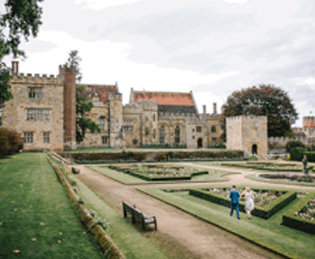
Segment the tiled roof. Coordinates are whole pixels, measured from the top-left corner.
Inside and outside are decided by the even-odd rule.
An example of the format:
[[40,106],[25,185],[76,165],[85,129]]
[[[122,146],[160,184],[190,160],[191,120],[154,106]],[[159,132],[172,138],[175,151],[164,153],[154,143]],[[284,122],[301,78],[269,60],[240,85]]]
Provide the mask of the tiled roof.
[[[88,96],[93,96],[96,92],[99,96],[100,101],[105,102],[109,99],[109,93],[114,93],[118,91],[118,89],[116,85],[99,85],[83,84],[79,84],[79,86],[84,86],[84,87],[86,90],[86,94],[90,95]],[[88,94],[88,89],[91,92],[89,93]]]
[[309,118],[309,119],[304,126],[304,128],[310,128],[315,127],[315,124],[313,119],[311,118]]
[[137,102],[141,100],[144,100],[149,101],[147,100],[152,100],[156,101],[159,105],[172,105],[191,106],[195,106],[191,91],[187,93],[179,92],[163,92],[143,91],[135,91],[134,94],[136,103]]

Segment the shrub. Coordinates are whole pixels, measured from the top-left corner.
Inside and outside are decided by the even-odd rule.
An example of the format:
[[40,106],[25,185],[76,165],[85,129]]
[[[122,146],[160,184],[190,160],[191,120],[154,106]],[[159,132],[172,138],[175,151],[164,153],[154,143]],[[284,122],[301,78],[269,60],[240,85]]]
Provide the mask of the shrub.
[[307,156],[307,160],[311,162],[315,162],[315,152],[308,152],[306,151],[302,154],[305,154]]
[[291,160],[300,161],[302,161],[304,153],[307,150],[305,149],[300,147],[296,147],[294,149],[293,147],[290,151],[290,154]]
[[299,140],[295,140],[287,142],[286,147],[286,148],[289,153],[292,148],[302,147],[300,148],[305,148],[305,145]]
[[154,158],[154,160],[159,161],[165,161],[166,159],[166,157],[164,153],[161,153],[157,154]]
[[0,131],[0,157],[11,155],[18,152],[23,148],[23,143],[22,139],[20,135],[17,131],[13,130],[9,130],[5,128],[1,128]]

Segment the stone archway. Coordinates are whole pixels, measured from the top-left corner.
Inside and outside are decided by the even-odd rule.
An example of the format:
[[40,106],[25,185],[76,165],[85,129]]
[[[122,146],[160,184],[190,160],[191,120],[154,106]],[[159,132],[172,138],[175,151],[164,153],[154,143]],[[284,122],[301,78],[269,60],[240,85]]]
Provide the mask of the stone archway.
[[257,156],[257,152],[258,148],[256,144],[253,144],[252,147],[252,154],[256,154]]
[[203,148],[203,139],[201,138],[200,137],[197,141],[197,148]]

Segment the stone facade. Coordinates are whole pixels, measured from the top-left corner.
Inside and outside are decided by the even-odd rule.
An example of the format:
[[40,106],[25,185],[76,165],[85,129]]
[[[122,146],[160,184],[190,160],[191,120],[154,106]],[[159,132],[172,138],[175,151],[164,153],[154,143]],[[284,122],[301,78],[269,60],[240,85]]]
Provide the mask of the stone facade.
[[64,140],[64,89],[63,78],[59,77],[35,74],[35,76],[21,74],[14,75],[10,83],[12,93],[14,98],[9,101],[4,103],[3,112],[3,127],[16,130],[21,133],[25,140],[24,147],[27,150],[37,150],[46,149],[63,150]]
[[192,92],[163,92],[135,91],[131,89],[130,104],[122,105],[122,95],[119,91],[118,85],[98,85],[80,84],[86,90],[82,94],[86,100],[92,101],[93,107],[87,117],[99,124],[101,129],[100,133],[93,133],[87,132],[82,143],[76,143],[75,138],[75,73],[73,67],[60,66],[58,77],[50,76],[28,75],[18,74],[18,65],[14,64],[14,76],[10,83],[12,87],[13,99],[5,103],[3,111],[3,127],[18,130],[24,138],[26,150],[39,149],[52,149],[56,150],[71,149],[78,147],[120,147],[135,148],[143,145],[162,144],[187,146],[189,148],[206,148],[211,145],[218,143],[222,132],[220,124],[220,114],[217,114],[215,103],[212,114],[206,113],[206,106],[202,107],[204,112],[199,114]]
[[267,116],[246,116],[242,115],[244,116],[239,116],[226,118],[226,125],[227,147],[229,149],[234,149],[245,150],[249,153],[254,154],[261,158],[264,158],[268,151],[267,120]]

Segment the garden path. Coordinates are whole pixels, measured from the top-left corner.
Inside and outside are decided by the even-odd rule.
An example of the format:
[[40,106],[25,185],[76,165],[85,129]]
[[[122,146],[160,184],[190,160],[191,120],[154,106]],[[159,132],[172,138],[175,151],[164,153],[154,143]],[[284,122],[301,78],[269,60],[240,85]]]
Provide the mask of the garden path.
[[[75,166],[80,169],[80,174],[76,176],[96,193],[100,195],[106,203],[122,216],[122,209],[121,204],[123,200],[130,203],[136,204],[138,208],[147,214],[156,216],[158,221],[158,231],[152,231],[146,232],[145,236],[157,243],[161,245],[170,243],[179,250],[178,258],[198,259],[203,258],[207,259],[212,258],[224,259],[277,258],[284,258],[265,249],[251,243],[218,227],[196,218],[170,205],[164,203],[156,199],[136,190],[139,185],[134,186],[122,184],[82,165]],[[257,185],[266,183],[255,182],[243,177],[248,174],[253,174],[253,171],[242,170],[236,169],[231,171],[240,173],[241,174],[232,174],[223,176],[232,184],[242,184]],[[230,171],[231,169],[213,166],[208,166],[185,163],[188,165],[192,165],[204,168],[223,170]],[[191,183],[190,181],[189,185],[208,185],[212,183]],[[216,182],[212,184],[227,184],[227,182],[220,183]]]

